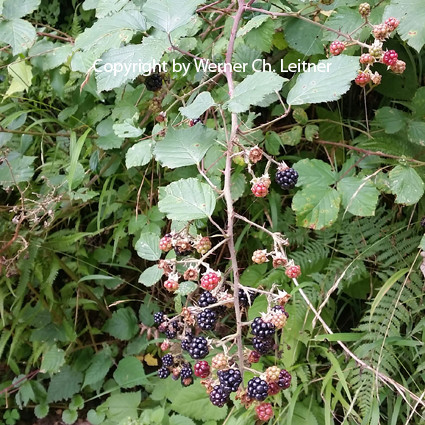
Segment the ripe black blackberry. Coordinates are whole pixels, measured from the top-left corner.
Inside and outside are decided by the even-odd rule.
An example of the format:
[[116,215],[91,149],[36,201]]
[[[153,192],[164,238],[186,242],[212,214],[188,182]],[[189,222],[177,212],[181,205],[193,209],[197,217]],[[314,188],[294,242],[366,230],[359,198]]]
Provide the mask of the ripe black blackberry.
[[242,382],[242,378],[240,370],[231,368],[233,369],[222,370],[216,371],[219,379],[220,385],[225,391],[230,392],[236,392]]
[[279,169],[276,173],[275,178],[276,181],[282,189],[290,189],[294,188],[298,180],[299,175],[298,174],[294,169],[290,168],[286,168],[282,170]]
[[239,301],[239,305],[245,307],[251,306],[255,299],[258,295],[258,293],[253,291],[249,291],[245,292],[244,290],[240,289],[239,290],[238,295]]
[[184,379],[189,378],[193,376],[193,372],[192,367],[190,363],[184,363],[181,369],[181,378]]
[[198,325],[202,330],[213,330],[217,321],[217,315],[215,311],[206,308],[206,309],[202,311],[197,315],[197,319]]
[[179,326],[177,322],[171,322],[168,326],[164,333],[168,337],[166,338],[172,339],[176,338]]
[[202,336],[198,336],[193,338],[187,351],[188,351],[189,355],[194,359],[200,359],[205,358],[208,354],[209,353],[208,344],[207,340],[203,337]]
[[162,360],[162,362],[163,366],[167,367],[171,367],[174,363],[174,358],[172,354],[167,354],[163,356],[161,360]]
[[217,298],[212,295],[210,291],[204,291],[200,296],[198,301],[198,305],[203,308],[207,307],[210,305],[217,303]]
[[162,88],[162,79],[160,75],[161,74],[156,73],[146,77],[145,82],[145,83],[147,90],[155,92]]
[[274,341],[271,339],[262,339],[257,337],[253,337],[252,344],[255,350],[262,355],[265,355],[272,351],[274,345]]
[[283,389],[288,389],[291,383],[291,379],[292,379],[291,375],[287,370],[283,369],[280,372],[278,382],[279,387]]
[[166,317],[164,313],[165,312],[159,311],[161,312],[156,312],[153,317],[154,317],[154,323],[158,325],[159,325],[165,321]]
[[191,342],[193,338],[193,334],[192,333],[188,333],[184,339],[183,339],[181,343],[181,347],[184,351],[188,351],[190,347]]
[[213,388],[213,390],[210,394],[210,400],[212,404],[218,407],[222,407],[227,403],[229,399],[228,392],[225,391],[221,386],[222,385],[218,385]]
[[275,332],[275,327],[272,323],[266,322],[265,323],[261,317],[256,317],[253,321],[251,325],[251,330],[253,335],[263,339],[267,339],[273,336]]
[[170,373],[169,369],[165,367],[161,367],[157,372],[159,378],[162,379],[166,379],[170,374]]
[[247,388],[247,392],[248,396],[255,399],[259,401],[262,401],[266,399],[268,395],[269,386],[268,386],[267,382],[258,377],[255,377],[248,381]]

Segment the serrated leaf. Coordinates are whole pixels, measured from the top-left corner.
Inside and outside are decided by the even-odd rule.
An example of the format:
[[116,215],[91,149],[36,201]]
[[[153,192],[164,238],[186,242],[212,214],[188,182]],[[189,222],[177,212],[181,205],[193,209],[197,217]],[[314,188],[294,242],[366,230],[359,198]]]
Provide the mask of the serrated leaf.
[[273,72],[258,72],[248,76],[235,88],[233,98],[228,101],[224,106],[228,108],[231,112],[240,113],[249,110],[251,105],[256,105],[264,99],[268,95],[281,90],[282,86],[286,79]]
[[113,360],[110,353],[106,350],[102,350],[95,355],[92,359],[90,365],[85,373],[85,377],[84,382],[82,387],[90,386],[104,380],[109,370],[113,363]]
[[48,351],[44,353],[40,369],[42,373],[49,373],[53,374],[58,372],[65,362],[65,352],[61,349],[54,345]]
[[295,18],[287,18],[287,24],[284,31],[285,39],[288,43],[290,47],[299,52],[306,55],[323,54],[323,43],[321,42],[323,31],[320,27],[312,25],[308,22],[303,21]]
[[69,399],[75,394],[79,392],[81,385],[83,377],[82,373],[72,368],[68,365],[65,365],[60,372],[55,375],[51,378],[47,394],[47,400],[49,403],[56,402]]
[[36,405],[34,409],[34,413],[37,418],[40,419],[41,419],[47,416],[49,412],[49,405],[44,403],[39,403],[41,404]]
[[132,309],[128,307],[122,308],[117,311],[113,313],[111,318],[107,320],[103,328],[103,330],[107,332],[114,337],[120,340],[129,340],[136,335],[139,330],[137,317]]
[[304,132],[306,140],[310,141],[311,142],[316,138],[319,136],[319,126],[313,124],[309,124],[305,127]]
[[71,425],[75,423],[78,418],[78,413],[76,410],[66,409],[65,409],[62,414],[62,419],[66,424]]
[[[326,21],[326,27],[339,31],[343,33],[350,34],[360,27],[364,21],[362,17],[356,7],[355,9],[347,7],[338,7],[338,13],[333,13]],[[333,41],[338,38],[338,34],[330,31],[326,31],[322,39],[322,40]],[[363,39],[359,35],[360,31],[355,33],[356,39]]]
[[275,24],[273,20],[265,20],[258,28],[254,28],[249,31],[243,38],[245,43],[255,51],[266,52],[270,52],[272,48],[273,44],[273,37],[275,33]]
[[152,158],[152,146],[153,146],[152,142],[147,141],[143,141],[133,145],[126,153],[126,165],[127,169],[134,167],[143,166],[150,162]]
[[195,423],[189,418],[185,416],[179,415],[172,415],[169,419],[169,425],[195,425]]
[[9,187],[15,185],[16,183],[28,181],[31,179],[34,173],[34,170],[32,165],[36,157],[30,156],[24,156],[17,152],[13,151],[8,154],[7,158],[7,162],[3,161],[0,165],[0,184],[4,187]]
[[86,51],[90,50],[91,53],[98,56],[112,48],[117,48],[123,43],[128,43],[136,32],[146,30],[146,20],[140,12],[134,11],[122,11],[109,17],[106,17],[94,23],[93,26],[87,29],[75,39],[75,48],[79,50]]
[[18,54],[23,53],[32,46],[36,38],[36,32],[34,27],[28,22],[24,20],[20,19],[14,19],[10,20],[4,20],[0,21],[0,42],[6,44],[10,44],[14,55]]
[[46,71],[53,69],[61,65],[66,62],[68,58],[72,55],[73,48],[71,44],[64,45],[60,43],[53,43],[49,41],[45,40],[41,40],[34,45],[29,51],[28,54],[31,58],[31,62],[35,67],[40,69]]
[[87,413],[87,420],[93,425],[101,425],[104,421],[105,417],[105,413],[103,412],[99,412],[99,413],[95,410],[94,409],[90,409]]
[[99,137],[96,141],[97,146],[105,150],[118,148],[123,144],[123,139],[119,137],[114,133],[113,128],[113,121],[110,117],[97,124],[96,131]]
[[244,174],[239,174],[235,175],[232,175],[231,180],[231,192],[232,200],[235,201],[239,199],[243,194],[245,190],[246,184],[246,178]]
[[115,394],[111,395],[102,405],[106,412],[109,423],[116,424],[127,422],[129,422],[129,419],[136,419],[139,415],[138,408],[141,401],[141,391],[135,392],[130,392]]
[[423,23],[425,20],[425,10],[423,0],[391,0],[390,5],[386,7],[383,19],[395,16],[400,19],[400,23],[397,29],[397,31],[401,38],[405,41],[419,53],[425,43],[425,27]]
[[163,275],[163,270],[159,269],[157,265],[154,265],[144,270],[140,276],[138,282],[143,284],[143,285],[148,287],[152,286],[158,282],[161,278]]
[[154,27],[166,32],[166,33],[170,33],[177,28],[187,24],[191,19],[195,12],[197,5],[203,2],[200,0],[148,0],[143,7],[143,11],[147,19],[152,23]]
[[375,117],[378,122],[383,128],[387,134],[394,134],[398,132],[404,128],[406,124],[406,113],[398,109],[387,107],[382,107],[376,111]]
[[[337,100],[349,90],[351,81],[355,79],[359,66],[358,57],[354,57],[343,55],[324,60],[320,60],[317,65],[315,71],[311,70],[300,75],[295,84],[288,94],[287,101],[290,105],[300,105],[308,103],[318,103]],[[325,71],[319,72],[320,68]]]
[[257,28],[263,24],[266,20],[270,18],[270,16],[265,14],[260,14],[251,18],[244,26],[239,29],[237,33],[237,37],[241,37],[245,36],[248,32],[255,28]]
[[330,226],[337,220],[341,199],[339,193],[334,189],[324,186],[310,186],[297,192],[294,197],[292,203],[292,209],[296,212],[297,224],[301,226],[317,230]]
[[184,296],[188,295],[194,291],[198,288],[198,286],[195,282],[189,281],[184,281],[179,284],[179,287],[177,291],[174,293]]
[[134,125],[133,119],[128,119],[121,123],[119,123],[113,124],[113,130],[116,135],[121,138],[136,138],[142,135],[144,130]]
[[133,81],[137,76],[148,73],[159,63],[163,54],[167,47],[167,43],[163,40],[152,37],[144,37],[141,45],[131,45],[112,49],[103,54],[96,70],[96,79],[99,92],[111,90],[121,86],[127,82]]
[[131,355],[120,360],[118,366],[113,375],[114,378],[118,385],[123,388],[131,388],[137,385],[142,385],[146,383],[146,379],[144,369],[141,361]]
[[362,179],[358,177],[346,177],[338,182],[337,188],[342,197],[342,207],[347,211],[354,215],[365,217],[374,215],[379,195],[379,192],[370,180]]
[[410,121],[408,125],[408,135],[409,141],[416,144],[421,146],[425,146],[425,122],[421,121]]
[[209,92],[201,92],[195,99],[191,104],[185,107],[180,107],[179,110],[181,114],[190,119],[194,119],[199,117],[206,111],[211,107],[215,105],[214,100]]
[[194,178],[182,179],[160,189],[160,200],[158,205],[161,212],[165,213],[169,219],[174,220],[186,221],[205,218],[211,216],[215,208],[216,202],[216,197],[214,192],[210,186]]
[[12,94],[20,92],[27,91],[31,84],[33,75],[32,72],[32,66],[28,64],[23,61],[12,64],[8,66],[8,74],[12,77],[12,81],[6,93],[6,98]]
[[37,9],[41,1],[42,0],[20,0],[18,3],[14,0],[5,0],[3,4],[3,9],[1,13],[6,19],[11,19],[24,17],[32,12]]
[[330,165],[321,160],[313,159],[304,159],[294,164],[292,168],[298,172],[299,176],[297,186],[311,187],[309,186],[322,187],[327,186],[335,183],[336,177],[336,173],[332,169]]
[[122,9],[128,2],[130,0],[115,0],[112,2],[109,0],[97,0],[93,1],[87,0],[83,3],[83,9],[85,10],[96,9],[96,18],[102,18],[110,14],[115,13]]
[[168,128],[166,136],[163,140],[156,143],[154,150],[155,158],[165,167],[172,168],[176,168],[199,163],[205,155],[208,150],[215,142],[216,133],[213,129],[208,129],[201,125],[197,125],[184,129],[180,129]]
[[280,134],[280,136],[281,144],[284,145],[295,146],[299,144],[301,140],[302,132],[302,127],[300,126],[295,126],[290,130]]
[[392,192],[396,197],[395,202],[399,204],[412,205],[418,202],[424,193],[424,182],[418,174],[413,168],[397,165],[389,174],[389,185]]
[[227,413],[227,406],[220,408],[212,405],[203,387],[199,383],[198,381],[195,381],[194,385],[186,388],[187,391],[176,391],[171,398],[172,403],[171,405],[171,409],[180,414],[198,420],[206,421],[207,420],[219,420],[225,418]]
[[80,394],[78,394],[73,396],[69,405],[69,409],[74,410],[79,410],[83,408],[85,403],[84,404],[84,400]]
[[159,246],[160,239],[158,235],[151,233],[142,233],[138,241],[136,242],[135,247],[138,255],[142,258],[151,261],[156,261],[160,259],[161,253]]

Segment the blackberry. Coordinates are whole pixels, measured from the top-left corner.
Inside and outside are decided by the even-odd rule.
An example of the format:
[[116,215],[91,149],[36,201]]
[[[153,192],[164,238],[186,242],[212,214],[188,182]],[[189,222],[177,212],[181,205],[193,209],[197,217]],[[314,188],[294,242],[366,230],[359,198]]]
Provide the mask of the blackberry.
[[213,330],[217,321],[217,313],[210,309],[206,309],[204,310],[198,314],[197,318],[198,326],[203,330]]
[[225,391],[230,392],[236,392],[242,382],[242,377],[240,371],[237,369],[229,369],[225,370],[219,370],[217,373],[219,379],[220,385]]
[[146,77],[145,82],[145,83],[147,90],[155,92],[156,91],[160,90],[162,87],[162,79],[160,75],[161,74],[156,73]]
[[298,180],[298,172],[291,168],[285,168],[287,169],[279,170],[277,171],[275,177],[276,182],[277,182],[282,189],[290,189],[294,188]]
[[222,407],[227,403],[229,399],[228,392],[226,392],[220,385],[216,385],[210,395],[210,400],[212,404],[218,407]]
[[198,305],[203,308],[207,307],[210,305],[217,303],[217,298],[213,296],[211,292],[209,291],[204,291],[200,296],[198,301]]
[[182,366],[181,371],[181,376],[182,380],[187,378],[191,378],[193,376],[193,372],[192,367],[190,363],[186,363]]
[[247,388],[247,392],[248,396],[255,399],[259,401],[262,401],[266,399],[268,395],[269,386],[268,386],[267,382],[258,377],[255,377],[248,381]]
[[194,359],[201,359],[206,357],[209,353],[208,344],[207,340],[204,337],[200,336],[198,337],[194,337],[190,343],[190,345],[188,349],[189,355]]
[[289,317],[289,313],[285,310],[283,306],[277,305],[272,308],[273,313],[274,312],[279,312],[280,314],[280,312],[284,314],[288,319]]
[[172,339],[176,338],[179,325],[178,326],[177,322],[171,322],[168,326],[164,333],[168,337],[166,338]]
[[170,374],[170,373],[169,369],[165,367],[161,367],[158,371],[157,373],[159,378],[162,379],[166,379]]
[[166,318],[164,312],[160,311],[161,312],[156,312],[153,317],[154,317],[154,323],[158,325],[164,322]]
[[163,366],[167,367],[171,367],[174,363],[174,359],[172,354],[167,354],[161,358]]
[[210,367],[207,361],[199,361],[195,364],[194,369],[194,374],[199,377],[202,378],[207,378],[210,374]]
[[181,343],[181,346],[184,351],[188,351],[190,347],[191,342],[193,338],[193,335],[190,333],[185,336],[187,337],[183,339]]
[[278,381],[277,382],[280,388],[285,389],[289,388],[289,387],[291,383],[291,379],[292,379],[291,375],[287,370],[283,369],[280,372]]
[[239,290],[238,295],[239,301],[239,305],[245,307],[251,306],[255,299],[258,295],[258,293],[253,291],[249,291],[245,292],[244,290],[240,289]]
[[254,337],[252,341],[252,344],[254,348],[259,354],[264,355],[268,354],[272,350],[274,345],[274,341],[270,339],[266,339],[264,340],[260,338]]
[[263,339],[265,339],[269,338],[273,336],[275,332],[275,327],[272,323],[266,322],[265,323],[261,317],[256,317],[252,323],[251,326],[251,330],[253,335]]

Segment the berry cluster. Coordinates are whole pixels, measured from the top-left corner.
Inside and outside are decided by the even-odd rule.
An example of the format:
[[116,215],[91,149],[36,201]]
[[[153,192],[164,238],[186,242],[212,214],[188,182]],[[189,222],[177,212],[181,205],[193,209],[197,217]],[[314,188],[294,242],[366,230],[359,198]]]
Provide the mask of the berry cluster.
[[155,92],[161,89],[162,87],[162,78],[160,74],[156,73],[155,73],[148,76],[146,77],[145,82],[145,83],[147,90]]

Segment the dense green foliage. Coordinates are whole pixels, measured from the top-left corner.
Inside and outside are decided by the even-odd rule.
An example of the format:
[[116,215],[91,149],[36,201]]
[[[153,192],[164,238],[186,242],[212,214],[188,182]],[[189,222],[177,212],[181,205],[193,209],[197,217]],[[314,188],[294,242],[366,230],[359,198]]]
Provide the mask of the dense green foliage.
[[[175,294],[163,290],[163,270],[158,268],[160,238],[172,230],[207,235],[220,248],[207,258],[210,267],[224,273],[230,295],[240,284],[267,291],[284,290],[292,296],[285,308],[290,315],[277,351],[251,367],[259,371],[275,364],[292,372],[292,386],[272,398],[276,413],[269,423],[298,425],[363,424],[423,424],[425,376],[425,322],[423,253],[425,241],[420,221],[425,212],[425,95],[424,80],[425,8],[422,0],[372,0],[369,21],[374,26],[393,16],[401,23],[384,42],[383,50],[394,49],[407,68],[401,75],[379,62],[372,67],[383,76],[381,84],[355,85],[360,56],[373,41],[372,26],[358,13],[359,0],[311,1],[86,0],[82,3],[53,0],[0,0],[0,200],[0,371],[0,423],[15,424],[21,415],[27,423],[62,408],[62,420],[69,425],[84,417],[93,425],[185,424],[238,425],[255,422],[255,407],[247,409],[237,400],[222,408],[213,407],[198,380],[187,389],[171,379],[161,380],[155,375],[163,337],[154,326],[153,313],[162,310],[173,316],[197,301],[198,283],[184,283]],[[252,264],[254,250],[272,250],[278,232],[288,238],[287,256],[302,268],[302,276],[294,282],[271,263]],[[248,330],[240,325],[240,313],[228,310],[214,338],[223,338],[237,332],[249,348]],[[300,174],[296,188],[284,191],[273,181],[278,162],[285,161]],[[157,91],[138,65],[162,62],[162,87]],[[221,64],[231,61],[248,66],[233,72],[203,72],[203,57]],[[272,180],[267,197],[253,197],[250,181],[268,172]],[[267,295],[260,295],[242,319],[251,320],[267,309]],[[285,72],[291,64],[322,64],[329,72]],[[337,39],[347,43],[342,55],[329,55],[329,43]],[[249,150],[256,145],[264,151],[263,160],[255,164],[248,160]],[[254,373],[249,369],[244,376],[245,383]],[[122,67],[108,72],[108,65]],[[176,258],[172,250],[165,258]]]

